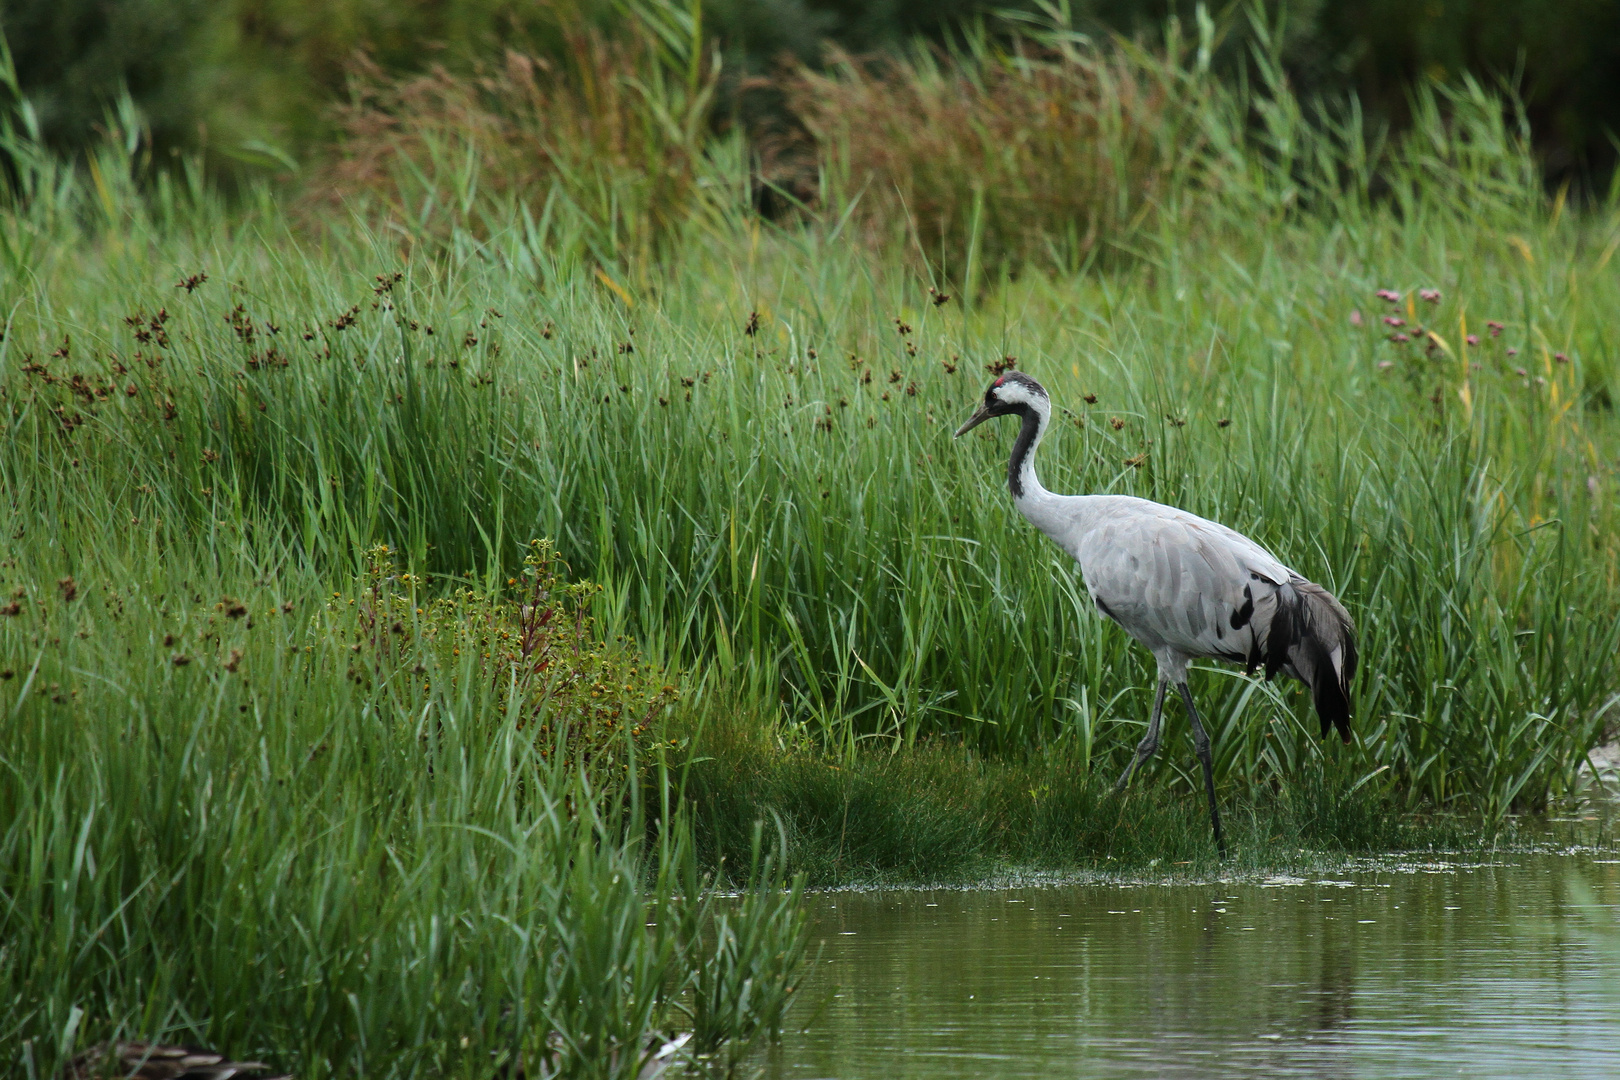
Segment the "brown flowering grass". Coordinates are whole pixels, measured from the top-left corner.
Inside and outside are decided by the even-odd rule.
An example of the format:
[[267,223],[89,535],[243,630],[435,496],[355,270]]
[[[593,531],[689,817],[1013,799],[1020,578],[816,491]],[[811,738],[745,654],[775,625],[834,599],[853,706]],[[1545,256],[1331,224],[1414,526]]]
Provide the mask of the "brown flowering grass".
[[358,650],[349,677],[405,694],[407,710],[429,701],[435,678],[474,678],[486,684],[496,709],[532,738],[543,759],[560,752],[567,768],[581,768],[601,782],[623,773],[632,761],[651,767],[659,721],[678,695],[679,674],[655,667],[626,644],[605,641],[589,608],[600,587],[588,582],[567,583],[553,542],[532,542],[520,568],[502,587],[479,589],[464,586],[436,594],[396,563],[397,555],[381,544],[367,552],[367,569],[357,596],[335,596],[328,606],[332,613],[355,607],[354,648]]

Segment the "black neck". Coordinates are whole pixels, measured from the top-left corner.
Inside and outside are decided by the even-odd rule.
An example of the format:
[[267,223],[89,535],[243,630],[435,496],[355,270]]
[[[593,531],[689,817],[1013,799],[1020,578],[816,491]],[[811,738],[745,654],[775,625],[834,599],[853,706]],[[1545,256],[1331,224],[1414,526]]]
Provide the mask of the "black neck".
[[1022,425],[1014,445],[1008,467],[1008,478],[1009,488],[1014,498],[1020,498],[1025,494],[1021,476],[1024,466],[1032,451],[1039,432],[1040,420],[1039,414],[1031,406],[1020,404],[1016,410],[1022,417]]

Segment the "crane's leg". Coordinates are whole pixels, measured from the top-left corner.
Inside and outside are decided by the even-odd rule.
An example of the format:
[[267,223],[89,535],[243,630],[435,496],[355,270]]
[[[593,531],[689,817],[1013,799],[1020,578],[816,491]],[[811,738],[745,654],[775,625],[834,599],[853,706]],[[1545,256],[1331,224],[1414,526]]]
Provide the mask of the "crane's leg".
[[1201,723],[1188,686],[1184,681],[1178,684],[1178,690],[1186,708],[1192,730],[1196,752],[1201,763],[1215,841],[1220,857],[1225,858],[1227,853],[1217,805],[1213,776],[1210,739]]
[[1126,786],[1133,772],[1149,757],[1156,752],[1159,742],[1162,711],[1169,680],[1161,677],[1158,684],[1156,696],[1148,728],[1144,737],[1139,743],[1134,757],[1115,787],[1116,792],[1122,791]]

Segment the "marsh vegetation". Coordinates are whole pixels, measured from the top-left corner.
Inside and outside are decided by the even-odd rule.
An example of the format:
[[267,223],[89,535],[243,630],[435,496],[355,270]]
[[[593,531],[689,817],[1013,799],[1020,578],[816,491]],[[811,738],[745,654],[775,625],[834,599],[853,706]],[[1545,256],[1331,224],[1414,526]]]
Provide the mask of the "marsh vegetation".
[[1092,613],[1070,565],[1015,518],[994,434],[949,438],[995,369],[1031,370],[1065,409],[1042,458],[1048,488],[1147,495],[1232,524],[1344,599],[1364,639],[1354,744],[1322,748],[1305,693],[1212,667],[1195,672],[1242,861],[1258,866],[1315,851],[1486,842],[1517,815],[1576,796],[1585,755],[1614,731],[1620,619],[1616,311],[1620,210],[1544,190],[1513,104],[1469,81],[1425,86],[1404,133],[1380,133],[1352,108],[1301,102],[1261,47],[1252,81],[1223,81],[1200,63],[1220,28],[1207,23],[1157,46],[1091,43],[1060,26],[966,37],[955,50],[782,76],[805,121],[792,186],[736,128],[716,123],[718,60],[691,9],[646,5],[614,36],[583,28],[573,68],[510,58],[481,78],[374,79],[342,113],[343,140],[295,186],[251,185],[227,198],[195,167],[154,168],[132,108],[82,160],[54,156],[15,107],[0,128],[10,185],[0,223],[0,709],[0,1037],[41,1078],[84,1044],[116,1034],[205,1040],[313,1076],[492,1075],[553,1054],[568,1076],[633,1076],[649,1040],[684,1033],[722,1071],[782,1022],[806,944],[794,883],[965,876],[998,859],[1065,867],[1211,860],[1180,727],[1128,800],[1104,797],[1139,736],[1154,683],[1145,655]]

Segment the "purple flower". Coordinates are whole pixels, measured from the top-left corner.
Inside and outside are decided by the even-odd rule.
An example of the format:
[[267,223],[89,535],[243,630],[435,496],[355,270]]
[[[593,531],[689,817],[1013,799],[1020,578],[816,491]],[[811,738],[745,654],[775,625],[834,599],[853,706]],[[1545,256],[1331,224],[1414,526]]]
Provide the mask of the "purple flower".
[[1436,304],[1440,301],[1441,295],[1440,289],[1420,289],[1418,294],[1421,299],[1432,304]]
[[1520,350],[1516,348],[1511,347],[1506,350],[1506,354],[1510,357],[1516,356]]
[[1393,367],[1393,361],[1386,360],[1384,361],[1380,361],[1376,366],[1379,371],[1387,371]]
[[1564,363],[1568,361],[1568,357],[1562,352],[1554,353],[1554,360],[1559,363]]
[[1492,320],[1487,323],[1491,338],[1499,337],[1504,327],[1502,323],[1497,321]]
[[1395,316],[1385,316],[1382,321],[1388,326],[1397,328],[1405,325],[1405,320]]
[[1349,317],[1350,324],[1357,327],[1363,326],[1363,318],[1359,310],[1352,310]]
[[1520,367],[1521,368],[1515,368],[1515,374],[1520,377],[1525,377],[1527,373],[1524,368]]
[[1477,335],[1473,334],[1466,335],[1466,343],[1470,346],[1477,346],[1479,343],[1479,339]]
[[1391,303],[1398,303],[1401,299],[1401,294],[1395,290],[1385,289],[1381,289],[1376,292],[1376,296],[1381,299]]
[[1389,340],[1398,344],[1404,344],[1411,340],[1407,334],[1398,332],[1391,335]]

